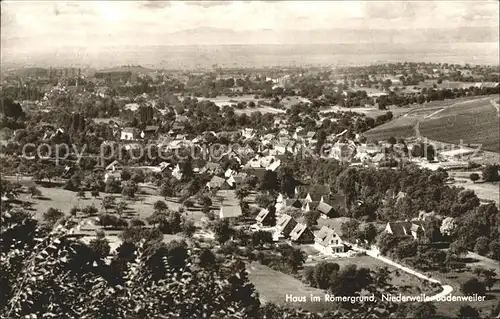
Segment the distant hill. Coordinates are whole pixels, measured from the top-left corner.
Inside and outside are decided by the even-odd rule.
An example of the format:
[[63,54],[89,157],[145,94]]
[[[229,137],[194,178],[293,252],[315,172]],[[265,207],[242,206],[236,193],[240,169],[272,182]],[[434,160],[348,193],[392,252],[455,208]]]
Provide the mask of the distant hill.
[[95,71],[95,73],[101,73],[122,72],[130,72],[134,74],[143,73],[147,73],[154,72],[155,70],[143,67],[139,65],[133,65],[131,66],[121,66],[102,69]]

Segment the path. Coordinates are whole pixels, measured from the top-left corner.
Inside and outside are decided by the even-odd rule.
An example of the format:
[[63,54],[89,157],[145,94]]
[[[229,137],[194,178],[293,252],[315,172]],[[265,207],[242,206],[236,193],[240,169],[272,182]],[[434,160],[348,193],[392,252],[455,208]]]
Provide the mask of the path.
[[440,298],[442,298],[450,294],[453,290],[452,286],[448,285],[443,285],[439,280],[431,278],[419,272],[408,267],[402,265],[392,260],[380,255],[378,249],[373,249],[367,250],[353,245],[351,249],[364,252],[368,255],[390,265],[391,265],[408,273],[418,277],[424,280],[441,285],[443,290],[439,293],[433,296],[427,297],[427,301],[434,301]]
[[492,105],[493,106],[494,106],[497,112],[497,114],[500,118],[500,107],[499,109],[500,104],[497,103],[496,100],[490,100],[490,102]]

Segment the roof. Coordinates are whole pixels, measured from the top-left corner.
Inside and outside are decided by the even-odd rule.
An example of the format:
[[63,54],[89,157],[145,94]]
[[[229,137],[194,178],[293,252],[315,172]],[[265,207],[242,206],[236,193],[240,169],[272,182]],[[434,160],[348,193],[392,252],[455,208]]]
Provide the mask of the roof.
[[408,236],[409,234],[410,236],[412,223],[410,222],[403,222],[399,221],[401,222],[389,222],[388,224],[391,230],[393,235],[397,237]]
[[320,202],[316,208],[316,210],[317,210],[322,213],[326,215],[330,213],[330,211],[334,208],[328,204],[324,202]]
[[115,166],[124,167],[116,160],[114,160],[114,161],[107,166],[106,165],[106,170],[110,170],[114,168]]
[[136,129],[132,127],[125,127],[122,131],[122,132],[129,133],[135,133],[136,131]]
[[297,224],[294,228],[290,233],[290,237],[292,241],[298,241],[303,235],[304,234],[309,231],[310,232],[306,224],[301,223],[297,223]]
[[152,126],[146,126],[144,130],[144,132],[155,132],[159,130],[159,126],[154,126],[150,125]]
[[182,115],[178,115],[177,117],[176,115],[176,121],[179,122],[185,122],[189,121],[189,118],[186,116]]
[[301,208],[303,204],[303,203],[300,199],[294,198],[290,199],[285,199],[285,207],[288,207],[293,206],[299,208]]
[[316,235],[315,238],[315,242],[325,247],[331,245],[332,240],[337,239],[341,239],[340,238],[334,230],[324,225]]
[[252,169],[248,169],[247,172],[250,175],[252,175],[256,177],[260,180],[263,180],[267,171],[265,168],[250,168]]
[[220,187],[225,183],[225,179],[222,178],[217,176],[213,176],[211,180],[209,181],[210,187]]
[[337,209],[344,208],[346,205],[346,196],[343,194],[333,194],[324,199],[324,202],[329,205],[333,208],[339,210]]
[[295,221],[290,215],[284,214],[277,219],[276,226],[281,228],[284,229],[291,221],[295,222]]
[[231,206],[224,206],[220,208],[219,218],[233,218],[238,217],[242,215],[241,208],[239,205],[233,205]]
[[261,223],[265,220],[269,213],[269,210],[265,209],[261,209],[261,210],[257,216],[256,217],[256,221],[260,223]]

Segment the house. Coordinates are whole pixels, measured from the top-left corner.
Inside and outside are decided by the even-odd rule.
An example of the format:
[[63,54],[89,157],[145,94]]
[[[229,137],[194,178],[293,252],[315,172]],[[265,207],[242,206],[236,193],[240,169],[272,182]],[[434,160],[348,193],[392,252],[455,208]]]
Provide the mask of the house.
[[314,239],[314,248],[323,253],[328,254],[343,253],[345,248],[340,237],[338,235],[334,230],[324,225],[316,235]]
[[123,165],[116,160],[115,160],[107,166],[106,167],[105,169],[108,171],[124,170],[123,169]]
[[291,198],[293,199],[285,199],[284,202],[284,207],[292,207],[301,209],[303,207],[304,203],[300,199],[296,198]]
[[144,138],[150,138],[154,136],[158,133],[159,129],[159,126],[154,126],[150,125],[152,126],[146,126],[142,132],[141,133],[141,137]]
[[172,176],[179,180],[183,179],[182,178],[183,173],[182,172],[179,165],[178,163],[172,171]]
[[400,237],[411,236],[415,239],[419,239],[424,234],[424,230],[421,224],[413,222],[403,221],[397,222],[389,222],[386,226],[384,231],[391,234],[396,237]]
[[334,158],[339,161],[351,161],[351,159],[355,156],[356,152],[356,148],[355,144],[351,143],[344,143],[336,142],[332,147],[330,151],[330,156]]
[[172,126],[170,133],[175,135],[176,134],[183,132],[185,128],[185,125],[181,123],[175,122]]
[[137,136],[136,135],[137,133],[135,128],[131,127],[125,127],[121,132],[120,139],[123,140],[132,140],[136,139]]
[[297,223],[297,224],[292,230],[289,235],[291,240],[292,241],[296,243],[310,243],[314,241],[314,236],[310,229],[308,228],[306,224],[301,223]]
[[323,201],[320,201],[316,208],[321,214],[328,217],[331,216],[332,212],[334,212],[334,208],[328,204]]
[[225,179],[218,176],[213,176],[211,180],[206,184],[209,189],[216,188],[224,188],[222,187],[226,184],[226,180]]
[[231,206],[221,206],[219,213],[219,217],[220,219],[231,218],[236,218],[242,215],[241,208],[239,205],[235,205]]
[[269,210],[265,209],[261,209],[261,210],[257,216],[256,219],[256,221],[259,226],[269,226],[273,224],[273,214],[271,214]]
[[204,166],[200,171],[200,173],[204,173],[215,174],[220,173],[218,172],[222,170],[219,163],[210,162],[206,162]]
[[295,227],[297,223],[290,215],[284,214],[279,217],[279,218],[276,223],[276,227],[277,231],[280,235],[284,237],[288,237],[290,233]]

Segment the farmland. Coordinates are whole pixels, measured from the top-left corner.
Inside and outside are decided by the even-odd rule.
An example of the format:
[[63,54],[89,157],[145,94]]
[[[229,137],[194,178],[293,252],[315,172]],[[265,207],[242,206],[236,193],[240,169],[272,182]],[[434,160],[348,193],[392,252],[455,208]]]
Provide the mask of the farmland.
[[366,137],[372,140],[382,140],[393,136],[397,138],[404,138],[415,136],[415,125],[419,122],[419,129],[421,136],[434,140],[450,143],[459,144],[462,140],[464,144],[481,144],[483,150],[498,152],[500,145],[500,139],[498,130],[499,124],[498,110],[492,105],[491,100],[497,99],[499,95],[495,95],[484,98],[465,98],[458,102],[444,101],[429,103],[425,106],[411,111],[405,115],[369,131],[365,133]]

